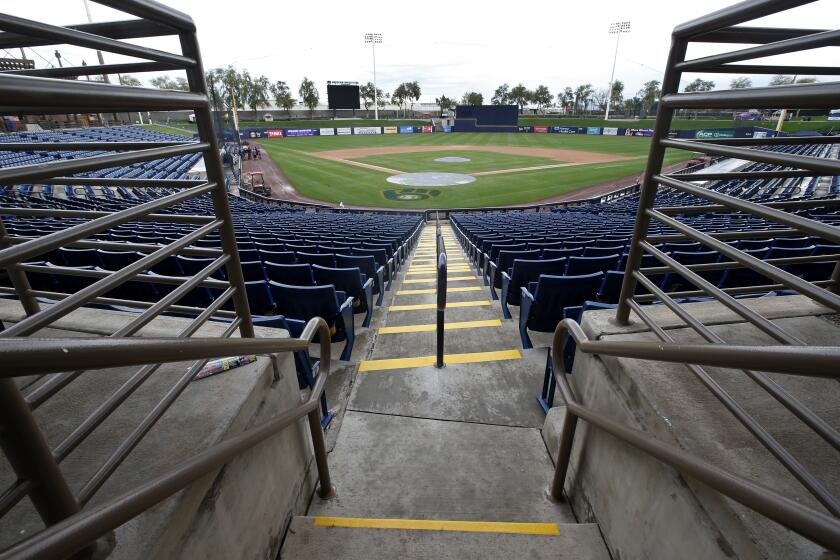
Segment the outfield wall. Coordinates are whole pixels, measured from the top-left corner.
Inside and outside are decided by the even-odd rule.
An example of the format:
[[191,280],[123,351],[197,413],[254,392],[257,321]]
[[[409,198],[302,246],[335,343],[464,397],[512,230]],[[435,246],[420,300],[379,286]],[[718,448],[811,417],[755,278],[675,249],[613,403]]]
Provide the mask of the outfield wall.
[[[287,138],[321,136],[346,136],[396,134],[434,134],[434,127],[430,125],[417,126],[403,125],[399,126],[304,128],[281,128],[273,127],[245,128],[240,131],[240,140],[264,138]],[[496,130],[499,127],[471,130],[475,132],[505,132],[547,134],[562,134],[637,137],[651,137],[654,129],[644,128],[612,127],[588,127],[537,125],[530,126],[517,126]],[[670,133],[671,137],[687,139],[756,138],[774,137],[778,134],[775,130],[756,126],[690,130],[675,130]],[[222,135],[225,140],[234,140],[234,134],[232,130],[226,128]],[[446,126],[443,133],[459,132],[458,128]]]

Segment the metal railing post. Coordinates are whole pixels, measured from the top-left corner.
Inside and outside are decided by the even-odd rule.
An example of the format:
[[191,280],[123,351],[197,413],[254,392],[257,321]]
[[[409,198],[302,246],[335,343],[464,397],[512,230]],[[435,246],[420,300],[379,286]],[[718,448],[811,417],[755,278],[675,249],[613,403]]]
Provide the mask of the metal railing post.
[[[226,272],[230,283],[236,290],[233,296],[233,301],[237,316],[241,318],[240,333],[241,337],[251,337],[255,336],[236,240],[235,231],[227,193],[225,187],[224,173],[219,155],[219,147],[213,126],[211,109],[209,105],[195,109],[197,129],[201,140],[210,144],[204,156],[209,181],[216,182],[216,188],[212,191],[213,204],[216,216],[222,219],[224,223],[220,230],[220,239],[223,251],[231,257],[226,265]],[[192,91],[203,94],[209,99],[199,47],[195,33],[182,33],[179,36],[183,54],[196,59],[194,67],[186,69],[187,78]]]
[[[660,103],[658,111],[647,164],[641,183],[641,191],[634,229],[618,304],[615,321],[620,324],[628,324],[630,309],[627,300],[635,294],[636,280],[632,273],[640,268],[642,257],[642,250],[640,243],[646,238],[650,219],[646,211],[654,206],[658,185],[652,178],[661,172],[665,149],[660,143],[661,139],[668,137],[674,111]],[[687,44],[686,40],[673,37],[662,87],[662,95],[678,91],[681,73],[673,67],[685,59]]]
[[[16,265],[9,265],[7,269],[10,281],[28,317],[40,312],[40,305],[31,293],[31,286],[25,272],[20,270]],[[10,247],[12,244],[9,238],[8,233],[3,222],[2,217],[0,217],[0,250]]]
[[336,496],[336,487],[332,484],[329,470],[325,440],[321,419],[320,406],[308,413],[308,419],[311,435],[315,458],[319,479],[319,486],[317,490],[318,496],[323,499],[328,499]]
[[445,316],[446,301],[447,279],[447,256],[445,251],[439,254],[438,261],[437,284],[437,306],[436,329],[436,368],[444,368],[444,338]]
[[14,380],[10,378],[2,378],[0,382],[0,445],[19,480],[31,482],[33,486],[28,495],[40,516],[47,526],[53,525],[78,512],[80,508],[60,470],[47,442]]

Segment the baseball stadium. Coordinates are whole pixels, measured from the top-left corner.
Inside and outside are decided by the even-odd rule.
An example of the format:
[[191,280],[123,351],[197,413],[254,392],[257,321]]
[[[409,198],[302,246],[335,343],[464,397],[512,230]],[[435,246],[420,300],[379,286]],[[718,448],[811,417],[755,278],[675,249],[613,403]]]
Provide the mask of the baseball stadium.
[[814,559],[840,558],[840,60],[840,10],[835,0],[676,0],[632,3],[606,0],[601,10],[539,1],[527,10],[434,2],[421,6],[258,3],[238,9],[190,0],[40,0],[6,5],[0,24],[0,559],[533,559],[537,560]]

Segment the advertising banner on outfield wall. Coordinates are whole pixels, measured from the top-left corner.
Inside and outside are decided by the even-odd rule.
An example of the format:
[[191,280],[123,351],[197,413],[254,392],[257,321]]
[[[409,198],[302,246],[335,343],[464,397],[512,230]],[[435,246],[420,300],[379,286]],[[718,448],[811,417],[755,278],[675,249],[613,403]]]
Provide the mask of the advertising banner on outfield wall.
[[426,125],[422,126],[422,133],[425,134],[432,133],[433,131],[433,127],[429,125]]
[[282,138],[283,136],[283,130],[268,130],[267,129],[266,134],[268,138]]
[[383,127],[383,134],[396,134],[398,131],[397,127],[393,126],[389,127]]
[[544,134],[549,132],[549,126],[545,125],[537,125],[533,126],[533,133],[539,133]]
[[352,134],[352,129],[349,127],[338,127],[340,128],[336,128],[336,131],[337,135],[348,135]]
[[316,136],[318,133],[318,129],[305,128],[303,129],[285,129],[285,133],[286,137],[297,137]]
[[415,126],[408,126],[402,125],[404,126],[399,126],[398,131],[401,134],[411,134],[415,132],[414,127]]
[[707,129],[709,130],[700,129],[695,132],[695,139],[708,139],[731,138],[735,137],[735,129]]
[[653,129],[640,129],[626,128],[624,134],[626,136],[634,136],[653,137]]
[[600,135],[602,129],[599,127],[588,127],[586,130],[586,134],[591,135]]
[[611,135],[613,136],[618,135],[618,128],[612,127],[604,127],[603,130],[603,135]]
[[353,134],[360,135],[375,135],[381,133],[381,127],[353,127]]
[[445,133],[449,133],[453,132],[454,128],[452,125],[445,125],[444,124],[443,129]]
[[330,136],[335,135],[335,129],[333,128],[320,128],[319,131],[319,135],[322,136]]
[[576,127],[559,126],[555,126],[551,128],[553,132],[563,134],[578,134],[578,128]]
[[533,127],[531,126],[520,126],[519,125],[518,130],[520,133],[528,133],[532,132]]

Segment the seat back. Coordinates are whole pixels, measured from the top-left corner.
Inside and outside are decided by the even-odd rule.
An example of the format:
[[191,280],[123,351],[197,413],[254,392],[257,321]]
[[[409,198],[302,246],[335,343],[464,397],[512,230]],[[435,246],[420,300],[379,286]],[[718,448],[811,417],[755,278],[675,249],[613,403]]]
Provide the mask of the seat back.
[[338,297],[334,285],[312,286],[293,286],[270,281],[269,283],[271,294],[276,304],[277,313],[281,314],[289,318],[307,321],[315,317],[322,317],[331,328],[334,341],[343,339],[344,322],[340,318]]
[[531,250],[509,251],[506,250],[500,251],[496,259],[497,266],[493,280],[493,286],[497,288],[501,286],[501,272],[509,270],[512,266],[514,261],[518,259],[529,260],[539,259],[541,252],[538,248]]
[[534,295],[535,301],[531,308],[527,324],[528,329],[540,332],[553,332],[559,322],[563,317],[563,308],[570,306],[582,305],[584,301],[594,299],[605,274],[599,271],[591,274],[570,276],[541,275],[537,282],[529,283],[529,291]]
[[318,265],[326,267],[335,267],[335,262],[334,253],[314,253],[300,252],[300,251],[295,254],[299,263],[307,263],[313,265]]
[[579,257],[575,256],[569,257],[566,274],[572,276],[590,274],[596,272],[604,272],[615,269],[621,254],[615,253],[596,257]]
[[514,260],[511,268],[510,275],[511,280],[506,303],[512,305],[520,305],[521,299],[521,288],[528,285],[531,282],[536,282],[542,274],[562,276],[566,266],[566,258],[557,258],[559,259],[537,260],[530,260],[518,259]]
[[379,293],[379,289],[376,271],[378,267],[375,258],[369,255],[348,255],[336,254],[336,268],[357,268],[365,278],[374,278],[373,293]]
[[353,297],[353,304],[354,312],[360,312],[367,311],[366,301],[363,286],[365,280],[362,276],[360,269],[356,267],[348,268],[330,268],[317,265],[312,265],[312,271],[316,285],[333,285],[337,291],[342,291],[349,297]]
[[269,261],[264,263],[264,269],[269,280],[275,282],[282,284],[298,286],[314,286],[314,281],[311,265],[305,263],[297,264],[290,264],[274,263]]
[[268,261],[280,264],[292,264],[296,262],[295,253],[291,251],[274,251],[260,250],[259,253],[260,259],[264,262]]
[[602,247],[590,246],[584,248],[583,257],[597,257],[616,254],[619,255],[624,251],[624,245],[619,245],[617,246],[606,246]]
[[575,248],[563,248],[559,249],[553,248],[545,248],[542,253],[543,259],[556,259],[561,258],[565,259],[572,256],[583,256],[584,247],[577,247]]

